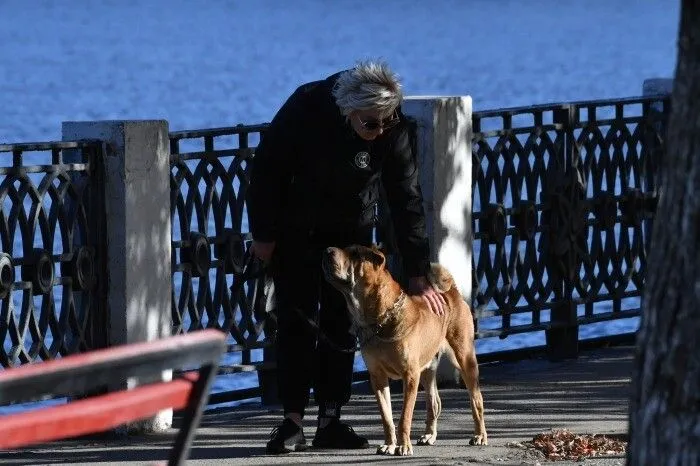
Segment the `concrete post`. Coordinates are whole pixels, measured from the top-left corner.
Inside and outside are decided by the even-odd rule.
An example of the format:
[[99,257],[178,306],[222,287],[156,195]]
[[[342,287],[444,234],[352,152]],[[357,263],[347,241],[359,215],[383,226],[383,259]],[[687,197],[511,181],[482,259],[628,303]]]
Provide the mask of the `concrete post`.
[[[643,96],[671,95],[673,90],[674,78],[651,78],[643,81],[642,92],[643,90]],[[663,112],[664,110],[661,103],[655,103],[651,105],[651,109],[657,112]],[[663,130],[659,124],[658,130]]]
[[[417,153],[421,171],[420,176],[432,254],[431,261],[438,262],[450,271],[467,303],[471,305],[472,295],[472,155],[472,100],[470,96],[456,97],[428,97],[416,96],[406,98],[402,106],[403,112],[417,121]],[[460,377],[449,361],[444,357],[438,372],[438,382],[458,383]]]
[[[660,145],[655,136],[645,138],[645,142],[650,150],[647,163],[648,165],[645,170],[645,178],[644,182],[646,191],[655,191],[658,196],[659,170],[661,162],[661,157],[665,156],[665,151],[659,152],[659,149],[665,149],[666,144]],[[642,88],[644,96],[671,95],[673,90],[674,78],[652,78],[644,80]],[[654,220],[651,218],[643,221],[645,230],[646,247],[650,248],[652,233],[654,226]],[[665,141],[668,122],[667,118],[661,118],[654,126],[657,134],[661,134],[662,139]],[[662,102],[655,102],[650,107],[652,114],[656,113],[658,115],[670,109],[664,109]]]
[[[107,250],[107,308],[110,327],[108,341],[111,346],[159,339],[171,334],[171,304],[172,300],[170,196],[170,154],[167,121],[156,120],[152,121],[121,121],[63,122],[63,140],[97,139],[104,141],[108,149],[105,158],[105,202]],[[140,432],[154,432],[167,430],[172,424],[172,410],[165,410],[152,419],[129,426],[129,430]],[[131,387],[151,380],[131,380],[126,384]],[[161,374],[163,380],[171,379],[172,371]]]
[[643,81],[643,96],[671,94],[673,89],[673,78],[651,78]]
[[[651,78],[643,81],[642,91],[644,96],[667,95],[671,95],[673,90],[674,78]],[[656,103],[651,105],[652,109],[658,112],[662,112],[663,110],[661,103]]]

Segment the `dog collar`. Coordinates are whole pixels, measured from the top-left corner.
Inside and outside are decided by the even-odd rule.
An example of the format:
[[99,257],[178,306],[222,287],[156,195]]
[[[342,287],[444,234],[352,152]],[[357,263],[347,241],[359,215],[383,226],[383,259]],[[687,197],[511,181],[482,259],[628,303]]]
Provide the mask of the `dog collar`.
[[401,336],[395,336],[392,338],[385,338],[380,336],[380,333],[386,324],[396,317],[401,310],[406,299],[406,293],[402,290],[400,294],[390,309],[385,312],[380,322],[373,324],[361,327],[364,337],[361,337],[359,342],[361,347],[364,346],[373,339],[378,339],[381,341],[394,341]]
[[375,325],[380,328],[393,318],[402,308],[406,298],[406,293],[402,290],[400,294],[396,300],[391,308],[385,313],[381,323],[377,322]]

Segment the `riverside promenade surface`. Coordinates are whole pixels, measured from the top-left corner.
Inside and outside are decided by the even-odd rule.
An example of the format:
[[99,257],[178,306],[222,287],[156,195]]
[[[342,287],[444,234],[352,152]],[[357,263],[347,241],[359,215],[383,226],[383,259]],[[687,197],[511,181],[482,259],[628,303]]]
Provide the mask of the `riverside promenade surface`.
[[[433,446],[414,446],[425,422],[424,394],[419,392],[413,424],[414,455],[410,457],[384,457],[375,454],[376,446],[382,443],[382,431],[378,408],[365,383],[357,384],[354,397],[342,416],[358,433],[369,438],[372,449],[355,451],[310,450],[279,456],[266,455],[264,446],[271,429],[280,419],[280,408],[266,409],[253,405],[208,411],[204,416],[193,445],[188,463],[192,465],[362,464],[449,465],[534,465],[538,464],[567,465],[578,464],[608,466],[625,464],[624,455],[580,461],[548,461],[537,451],[519,448],[513,444],[530,440],[537,434],[554,429],[567,429],[578,434],[626,434],[633,351],[628,345],[582,352],[578,360],[555,362],[538,359],[481,365],[481,380],[489,445],[482,447],[468,446],[468,439],[473,429],[466,391],[454,388],[440,390],[443,408],[438,427],[438,442]],[[142,465],[164,460],[173,437],[170,433],[140,437],[72,440],[34,447],[19,452],[0,452],[0,465],[96,464],[101,465]],[[305,432],[310,443],[315,429],[315,407],[307,415]],[[393,390],[392,404],[396,423],[402,405],[401,394]]]

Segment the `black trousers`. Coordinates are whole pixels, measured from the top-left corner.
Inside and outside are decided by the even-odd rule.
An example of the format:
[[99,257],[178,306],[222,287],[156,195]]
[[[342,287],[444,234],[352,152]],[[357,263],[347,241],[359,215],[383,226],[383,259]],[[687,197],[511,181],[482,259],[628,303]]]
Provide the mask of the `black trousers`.
[[[278,242],[273,259],[272,273],[275,284],[278,326],[276,343],[278,395],[285,413],[294,412],[304,414],[310,399],[310,388],[314,389],[314,398],[322,414],[327,409],[335,408],[338,415],[340,407],[350,400],[354,358],[354,352],[343,352],[341,348],[354,348],[356,338],[350,333],[351,322],[343,296],[323,278],[321,266],[321,254],[329,246],[344,247],[351,244],[370,244],[372,236],[371,227],[363,230],[304,235],[289,235]],[[331,347],[305,318],[315,321],[326,338],[332,342]]]

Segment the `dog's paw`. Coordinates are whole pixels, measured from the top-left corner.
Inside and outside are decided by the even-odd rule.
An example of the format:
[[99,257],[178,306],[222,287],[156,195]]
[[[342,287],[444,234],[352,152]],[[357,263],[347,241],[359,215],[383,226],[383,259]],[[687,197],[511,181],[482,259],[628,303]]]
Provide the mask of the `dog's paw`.
[[395,454],[396,446],[395,444],[387,445],[388,444],[383,444],[378,447],[376,453],[379,455],[393,455]]
[[487,438],[488,437],[484,434],[485,435],[476,435],[472,437],[470,441],[470,445],[481,445],[485,446],[488,445]]
[[395,455],[400,456],[409,456],[413,455],[413,451],[412,446],[409,442],[409,444],[397,446],[395,453]]
[[435,434],[425,434],[419,438],[417,442],[417,445],[434,445],[437,439],[437,435]]

